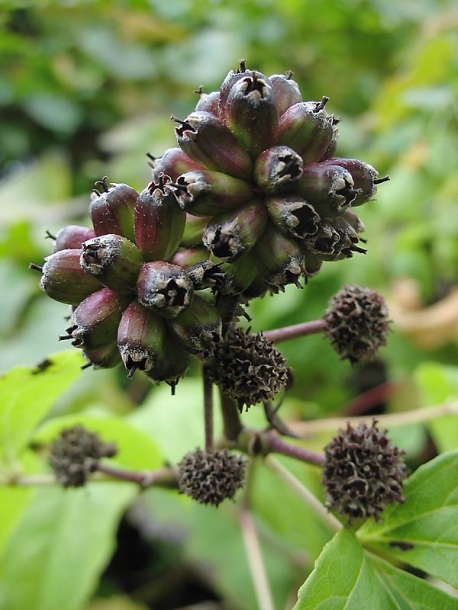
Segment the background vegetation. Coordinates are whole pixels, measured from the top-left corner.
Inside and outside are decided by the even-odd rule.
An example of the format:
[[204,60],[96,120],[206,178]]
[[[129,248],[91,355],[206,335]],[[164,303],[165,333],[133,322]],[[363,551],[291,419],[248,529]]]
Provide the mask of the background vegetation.
[[[368,253],[337,263],[328,263],[302,292],[290,286],[284,294],[249,305],[255,331],[320,317],[331,295],[345,283],[359,283],[382,292],[390,304],[395,330],[377,362],[354,369],[341,362],[321,336],[297,340],[281,346],[295,372],[295,383],[283,409],[290,419],[314,419],[325,415],[394,412],[435,404],[458,392],[457,346],[458,332],[458,145],[458,10],[453,0],[335,0],[271,0],[186,0],[48,1],[0,2],[0,279],[2,287],[0,326],[0,372],[17,365],[35,365],[50,354],[69,347],[58,343],[67,310],[41,293],[28,262],[40,263],[51,249],[44,233],[74,222],[84,224],[93,182],[106,174],[112,182],[126,182],[141,190],[150,179],[146,151],[158,156],[175,141],[170,116],[185,117],[197,101],[196,88],[212,91],[241,58],[266,74],[292,70],[306,100],[330,96],[329,111],[341,116],[338,155],[361,158],[392,178],[359,213],[366,227]],[[4,553],[2,569],[13,604],[7,610],[58,608],[63,590],[69,610],[138,610],[145,607],[171,609],[202,600],[215,600],[215,608],[254,609],[253,592],[232,505],[217,510],[193,505],[173,494],[150,490],[138,499],[132,487],[107,484],[73,492],[52,488],[0,491],[0,551]],[[167,387],[150,387],[141,376],[128,383],[123,371],[89,371],[67,376],[35,420],[34,441],[51,439],[64,422],[83,421],[123,446],[122,465],[140,469],[158,466],[164,456],[173,462],[202,442],[199,371],[191,370],[172,398]],[[253,488],[253,504],[262,534],[273,591],[279,608],[291,607],[297,591],[329,536],[269,474],[260,475]],[[458,443],[457,417],[429,428],[419,425],[392,429],[392,439],[406,450],[411,468]],[[301,466],[297,473],[320,493],[318,473]],[[331,432],[310,441],[318,449],[329,439]],[[31,472],[38,468],[30,452],[23,457]],[[380,390],[362,402],[356,397],[376,386]],[[68,367],[79,367],[78,354],[71,354]],[[253,408],[247,418],[259,416]]]

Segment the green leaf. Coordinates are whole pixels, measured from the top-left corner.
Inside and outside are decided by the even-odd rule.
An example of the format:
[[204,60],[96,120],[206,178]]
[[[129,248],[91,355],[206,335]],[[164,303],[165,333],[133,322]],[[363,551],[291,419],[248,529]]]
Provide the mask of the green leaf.
[[367,521],[358,532],[358,536],[363,543],[390,556],[414,566],[456,587],[458,586],[458,571],[457,567],[458,547],[458,451],[441,455],[418,468],[406,482],[404,489],[405,503],[389,507],[383,515],[383,520],[378,523]]
[[[216,509],[212,506],[205,506],[159,488],[152,488],[145,493],[141,499],[142,505],[146,506],[151,518],[163,532],[172,532],[174,537],[179,536],[181,546],[188,565],[199,566],[211,566],[211,582],[229,608],[253,609],[257,607],[254,589],[238,516],[239,507],[237,503],[225,502]],[[284,549],[269,529],[264,526],[261,521],[254,517],[260,530],[262,553],[274,602],[274,608],[283,608],[289,591],[297,582],[297,570],[294,559],[294,552],[289,556],[289,546]]]
[[451,415],[445,416],[427,422],[428,428],[438,449],[442,453],[452,451],[457,447],[458,439],[458,415]]
[[458,396],[458,367],[446,366],[436,362],[424,362],[415,369],[415,379],[420,388],[424,405],[429,405],[427,406],[441,403],[447,400]]
[[80,375],[84,357],[76,350],[68,350],[51,355],[43,362],[35,367],[15,367],[3,376],[0,380],[0,461],[7,465],[13,465],[19,453],[29,441],[36,426],[51,408],[54,402]]
[[117,446],[118,452],[113,461],[127,468],[138,469],[153,469],[162,466],[164,461],[162,454],[149,435],[131,424],[124,418],[98,414],[85,413],[83,414],[73,414],[54,418],[44,423],[33,437],[33,441],[48,443],[54,439],[62,429],[81,424],[89,430],[98,433],[104,442],[114,442]]
[[138,492],[136,486],[130,484],[108,483],[93,483],[84,488],[63,490],[54,486],[39,490],[11,539],[0,562],[0,571],[3,580],[0,584],[3,598],[0,602],[1,607],[10,610],[23,610],[28,607],[37,610],[78,610],[95,588],[99,575],[109,560],[115,546],[115,534],[119,520],[124,510],[133,500]]
[[325,547],[315,565],[315,569],[299,591],[299,599],[293,610],[360,610],[367,607],[373,610],[439,610],[456,610],[456,601],[419,578],[395,568],[381,559],[373,557],[364,551],[353,531],[343,528]]
[[16,526],[23,513],[26,509],[33,496],[33,490],[29,488],[25,488],[1,486],[0,489],[0,553]]

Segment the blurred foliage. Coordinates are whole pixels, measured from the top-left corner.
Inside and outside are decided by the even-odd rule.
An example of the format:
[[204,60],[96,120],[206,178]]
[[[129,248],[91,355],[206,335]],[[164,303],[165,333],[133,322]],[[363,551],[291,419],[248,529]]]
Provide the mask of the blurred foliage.
[[[176,0],[168,2],[161,0],[13,0],[0,3],[0,280],[2,284],[0,327],[0,371],[17,364],[35,364],[62,346],[58,342],[68,310],[41,294],[28,262],[40,263],[51,249],[44,235],[72,222],[85,223],[90,193],[95,181],[108,174],[109,180],[143,188],[149,178],[146,152],[158,155],[175,142],[170,114],[183,117],[196,105],[196,88],[212,91],[243,56],[250,66],[269,74],[292,70],[306,100],[330,96],[329,111],[341,116],[338,156],[358,157],[372,164],[391,181],[380,186],[377,198],[359,211],[366,228],[368,254],[329,264],[301,292],[290,286],[285,293],[251,303],[252,329],[258,331],[321,317],[331,295],[345,283],[365,284],[385,295],[390,304],[395,332],[375,365],[350,370],[319,335],[281,345],[294,371],[295,385],[285,403],[285,412],[293,417],[312,418],[335,412],[362,392],[388,380],[395,389],[381,407],[394,411],[416,408],[424,395],[434,401],[432,387],[447,378],[440,365],[452,368],[457,364],[458,319],[456,293],[458,278],[458,146],[458,10],[454,1],[414,0],[338,0],[326,3],[319,0]],[[239,591],[227,608],[254,608],[247,567],[234,566],[226,581],[217,557],[222,544],[235,553],[241,541],[224,528],[233,518],[230,508],[220,517],[199,506],[192,509],[164,492],[147,492],[140,517],[130,519],[147,531],[156,517],[161,526],[149,536],[186,565],[194,556],[216,567],[212,586],[222,594]],[[140,377],[128,383],[122,371],[87,371],[54,407],[61,417],[93,409],[132,418],[132,425],[165,428],[164,418],[172,413],[162,388],[152,388]],[[307,558],[297,556],[305,534],[292,526],[285,534],[285,522],[295,523],[301,509],[292,502],[283,512],[259,501],[259,516],[268,549],[271,576],[275,574],[275,555],[280,549],[297,570],[276,578],[276,600],[284,600],[288,589],[300,583],[326,539],[318,526],[306,545]],[[172,536],[162,536],[156,531],[175,519],[194,534],[182,557]],[[444,424],[431,430],[436,446],[452,449],[458,442]],[[194,384],[195,369],[177,389],[177,401],[188,400],[187,383]],[[276,500],[275,482],[259,480],[264,496]],[[120,593],[108,579],[99,592],[103,597]],[[418,456],[427,449],[427,434],[416,434]],[[177,430],[176,446],[187,445],[187,429]],[[31,504],[25,521],[31,531],[41,524],[30,521]],[[194,533],[209,528],[205,542]],[[119,608],[134,607],[119,597]],[[57,511],[63,499],[52,499]],[[159,416],[161,404],[168,410]]]

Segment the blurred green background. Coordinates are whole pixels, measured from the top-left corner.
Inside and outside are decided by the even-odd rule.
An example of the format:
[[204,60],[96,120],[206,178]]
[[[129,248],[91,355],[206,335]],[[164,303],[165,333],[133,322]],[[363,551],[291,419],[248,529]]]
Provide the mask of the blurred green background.
[[[252,330],[264,330],[321,316],[331,295],[346,283],[363,284],[381,292],[390,303],[394,331],[376,363],[351,370],[319,335],[281,346],[294,370],[295,382],[286,406],[295,417],[312,418],[338,411],[361,392],[388,381],[390,400],[382,408],[395,411],[415,408],[423,399],[417,373],[431,361],[456,366],[458,333],[458,9],[455,0],[329,0],[243,0],[185,0],[35,1],[0,2],[0,284],[0,373],[17,364],[36,364],[50,353],[69,347],[57,341],[65,326],[66,307],[47,298],[38,287],[37,275],[27,268],[31,260],[39,265],[51,250],[45,231],[55,232],[68,223],[88,224],[87,209],[94,182],[106,174],[110,182],[125,182],[140,190],[150,181],[146,152],[157,156],[175,143],[171,114],[184,118],[195,106],[199,85],[208,93],[217,88],[228,71],[237,67],[239,58],[246,58],[249,67],[270,74],[292,70],[306,101],[329,96],[328,110],[341,118],[337,155],[363,159],[392,180],[380,186],[376,199],[358,210],[366,229],[368,254],[335,263],[325,263],[320,274],[301,291],[289,286],[285,293],[251,303]],[[123,371],[87,371],[71,394],[56,407],[61,414],[81,411],[94,404],[113,413],[126,413],[142,401],[149,387],[140,376],[128,385]],[[417,436],[402,441],[419,454],[424,447]],[[177,387],[178,400],[187,395],[187,380]],[[149,391],[168,403],[162,388]],[[191,369],[188,383],[198,371]]]

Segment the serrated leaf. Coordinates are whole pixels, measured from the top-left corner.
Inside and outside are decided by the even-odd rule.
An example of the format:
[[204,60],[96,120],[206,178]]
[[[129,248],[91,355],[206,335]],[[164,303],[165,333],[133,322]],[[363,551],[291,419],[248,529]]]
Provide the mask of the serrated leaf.
[[117,526],[122,513],[138,493],[136,486],[129,484],[107,483],[92,483],[85,488],[64,490],[54,487],[39,490],[7,546],[0,565],[2,597],[0,607],[10,610],[23,610],[27,608],[38,610],[78,610],[94,589],[99,576],[109,559],[115,546],[115,535]]
[[0,379],[0,461],[7,465],[14,464],[20,451],[26,446],[32,435],[35,427],[51,408],[54,402],[78,377],[81,373],[81,366],[84,362],[81,354],[73,349],[50,355],[43,363],[35,367],[14,367]]
[[422,580],[390,565],[381,559],[373,557],[364,551],[353,531],[345,528],[334,537],[325,547],[315,565],[315,569],[299,591],[299,598],[293,610],[359,610],[367,608],[374,610],[437,610],[456,610],[456,601]]
[[61,430],[78,424],[82,425],[92,432],[98,433],[104,442],[115,442],[118,452],[113,461],[127,468],[138,469],[154,469],[163,465],[164,459],[161,452],[149,435],[131,424],[126,418],[86,413],[62,416],[45,422],[37,431],[33,438],[34,441],[48,443],[58,436]]
[[383,520],[378,523],[367,521],[358,532],[358,536],[363,543],[416,567],[456,587],[458,584],[458,450],[440,456],[419,467],[406,482],[404,488],[405,503],[389,507],[383,515]]

